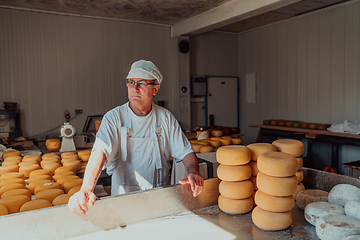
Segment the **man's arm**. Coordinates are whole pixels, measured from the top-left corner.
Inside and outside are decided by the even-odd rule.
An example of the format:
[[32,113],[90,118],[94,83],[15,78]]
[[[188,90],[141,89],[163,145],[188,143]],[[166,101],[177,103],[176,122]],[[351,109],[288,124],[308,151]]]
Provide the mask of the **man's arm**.
[[69,200],[68,207],[72,212],[84,215],[88,211],[87,202],[91,206],[93,206],[96,199],[96,197],[93,191],[99,177],[101,173],[103,165],[105,161],[105,155],[103,151],[99,149],[94,149],[87,164],[85,171],[82,185],[80,191],[74,194]]
[[194,152],[192,152],[188,154],[182,159],[182,161],[188,174],[186,175],[185,179],[179,181],[180,184],[185,184],[190,183],[191,187],[191,189],[193,192],[193,196],[195,197],[200,194],[200,193],[203,189],[204,181],[199,172],[199,166],[197,158]]

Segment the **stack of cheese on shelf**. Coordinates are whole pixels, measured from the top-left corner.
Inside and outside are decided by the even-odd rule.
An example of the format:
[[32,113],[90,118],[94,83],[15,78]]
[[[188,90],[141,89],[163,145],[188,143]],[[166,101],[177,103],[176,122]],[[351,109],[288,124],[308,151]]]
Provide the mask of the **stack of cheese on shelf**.
[[217,170],[218,177],[223,181],[220,182],[219,189],[220,194],[218,201],[219,208],[224,212],[230,214],[242,214],[251,211],[253,207],[253,196],[254,188],[252,182],[249,180],[251,176],[252,172],[251,168],[249,164],[251,157],[251,151],[245,146],[240,146],[232,145],[230,146],[222,146],[217,150],[216,155],[217,160],[220,164]]

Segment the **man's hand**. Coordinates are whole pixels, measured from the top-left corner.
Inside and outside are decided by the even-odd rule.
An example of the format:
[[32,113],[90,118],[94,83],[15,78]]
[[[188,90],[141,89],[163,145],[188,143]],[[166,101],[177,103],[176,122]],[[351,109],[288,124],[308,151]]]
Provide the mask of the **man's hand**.
[[193,196],[195,197],[199,195],[203,188],[204,182],[203,178],[198,174],[190,173],[186,175],[185,179],[179,181],[180,184],[186,184],[190,183],[192,192],[193,192]]
[[88,207],[87,202],[91,208],[94,204],[96,199],[96,195],[91,191],[87,191],[81,190],[80,191],[74,194],[69,200],[68,204],[68,208],[73,212],[78,214],[85,215],[88,210]]

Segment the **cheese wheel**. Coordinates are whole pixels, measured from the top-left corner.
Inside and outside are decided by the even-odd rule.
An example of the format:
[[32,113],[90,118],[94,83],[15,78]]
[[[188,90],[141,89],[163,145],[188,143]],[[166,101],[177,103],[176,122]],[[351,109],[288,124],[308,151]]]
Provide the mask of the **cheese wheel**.
[[255,225],[259,228],[263,230],[274,231],[283,230],[287,228],[291,225],[292,221],[291,213],[290,211],[286,212],[275,212],[267,211],[263,209],[258,206],[257,206],[253,209],[252,214],[252,220]]
[[259,171],[257,165],[257,161],[250,161],[249,164],[252,170],[252,176],[257,176],[257,175]]
[[0,188],[6,185],[7,185],[15,183],[20,183],[24,185],[25,186],[26,184],[24,180],[25,179],[19,178],[9,178],[11,179],[6,179],[0,182]]
[[324,215],[337,214],[344,215],[345,213],[344,209],[342,206],[335,204],[327,202],[315,202],[308,204],[305,208],[304,212],[305,218],[311,225],[316,226],[316,221],[321,217],[326,216]]
[[208,141],[202,141],[200,140],[196,143],[203,146],[209,146],[210,145]]
[[303,166],[303,159],[300,157],[295,158],[297,159],[298,163],[298,170],[300,170]]
[[214,152],[214,148],[211,146],[202,146],[200,149],[200,153],[205,153]]
[[305,188],[305,187],[301,182],[299,183],[298,184],[296,191],[293,195],[296,200],[296,198],[298,193],[306,189]]
[[63,161],[65,159],[78,160],[80,159],[78,155],[77,154],[75,155],[68,155],[61,158]]
[[222,139],[218,140],[222,143],[220,144],[224,146],[230,145],[232,144],[232,143],[231,139]]
[[64,194],[64,191],[61,189],[48,189],[39,192],[35,195],[35,199],[45,199],[51,202],[58,196]]
[[72,171],[66,171],[56,174],[55,173],[53,177],[54,181],[55,181],[57,182],[59,178],[60,178],[71,175],[75,175],[76,174]]
[[360,201],[358,200],[356,201],[349,201],[346,203],[344,208],[346,216],[347,215],[353,217],[359,220],[360,220]]
[[41,157],[39,155],[35,154],[30,154],[32,155],[26,155],[23,157],[23,161],[26,160],[31,160],[29,159],[33,160],[37,160],[35,161],[39,162],[41,161]]
[[38,200],[34,200],[27,202],[21,206],[20,211],[21,212],[31,211],[33,210],[45,208],[51,207],[53,206],[52,203],[45,199],[36,199]]
[[59,141],[61,140],[56,138],[54,139],[47,139],[45,142],[46,146],[49,142],[57,141]]
[[258,189],[256,181],[257,181],[256,178],[258,177],[254,176],[252,176],[251,175],[250,180],[253,184],[254,188],[254,191],[257,191]]
[[257,191],[256,189],[253,193],[252,198],[253,196],[253,205],[256,206],[255,197]]
[[58,196],[53,200],[52,205],[55,206],[68,204],[68,202],[70,198],[73,195],[67,194],[63,194]]
[[209,144],[213,147],[220,147],[221,146],[221,142],[218,140],[209,140]]
[[248,212],[252,210],[253,206],[253,198],[251,197],[244,199],[230,199],[220,195],[218,199],[218,205],[221,211],[222,211],[229,214],[243,214]]
[[62,177],[61,177],[57,180],[57,184],[58,183],[62,185],[66,182],[70,180],[76,179],[80,179],[80,177],[76,175],[66,175]]
[[46,159],[41,161],[40,163],[41,167],[43,167],[47,164],[52,163],[60,163],[60,161],[61,160],[57,159],[53,158],[55,159]]
[[76,186],[72,188],[68,191],[68,194],[72,195],[79,191],[80,191],[81,187],[82,186]]
[[231,136],[221,136],[221,139],[227,139],[231,140]]
[[51,151],[58,151],[61,147],[61,141],[57,140],[53,140],[55,141],[49,141],[46,145],[47,149]]
[[29,197],[30,199],[32,194],[31,194],[30,190],[29,190],[25,188],[23,189],[15,189],[4,192],[1,196],[1,198],[4,198],[16,195],[25,195]]
[[54,174],[57,174],[66,171],[64,172],[69,171],[73,171],[75,174],[76,170],[72,167],[65,167],[64,166],[57,168],[54,172]]
[[46,183],[51,183],[52,181],[53,180],[45,179],[41,179],[39,180],[35,180],[30,183],[27,187],[31,192],[33,195],[34,193],[34,189],[35,191],[36,186],[45,184]]
[[49,159],[55,159],[53,158],[57,159],[61,159],[59,158],[61,157],[56,154],[52,153],[47,153],[49,154],[45,154],[42,156],[42,160]]
[[251,154],[250,150],[245,146],[237,145],[231,145],[229,146],[223,146],[218,149],[216,153],[216,157],[217,161],[221,164],[228,165],[242,165],[247,163],[250,162]]
[[18,164],[19,167],[23,167],[22,166],[34,164],[39,165],[35,160],[27,160],[29,161],[24,161]]
[[2,156],[5,161],[7,157],[12,156],[21,156],[21,152],[17,150],[6,150],[3,154]]
[[0,176],[0,181],[1,181],[12,178],[20,178],[25,179],[24,175],[22,173],[16,172],[10,172],[12,173],[7,173]]
[[19,155],[20,156],[16,155],[14,156],[8,156],[8,157],[4,159],[4,162],[8,161],[12,161],[16,160],[20,162],[22,161],[22,157]]
[[298,183],[300,183],[303,179],[304,178],[303,171],[302,170],[298,170],[295,174],[298,179]]
[[295,157],[289,154],[280,152],[267,152],[262,154],[258,157],[257,166],[260,172],[270,176],[281,177],[286,177],[294,175],[297,171],[298,167],[298,162]]
[[50,170],[46,169],[40,169],[32,171],[29,175],[30,178],[35,176],[42,175],[47,175],[52,176],[52,172]]
[[253,161],[257,161],[258,157],[262,154],[268,152],[276,152],[278,151],[276,147],[273,145],[269,143],[253,143],[246,146],[250,149],[251,153],[251,160]]
[[298,178],[294,175],[289,177],[275,177],[266,175],[261,172],[259,172],[257,176],[257,185],[258,189],[267,194],[274,196],[288,196],[292,195],[296,192],[298,184],[297,179]]
[[88,154],[82,154],[80,158],[82,161],[87,162],[88,162],[89,159],[91,155],[90,153]]
[[9,161],[5,161],[0,165],[3,166],[18,165],[20,163],[21,163],[21,161],[19,162],[18,160],[7,160]]
[[234,199],[243,199],[248,198],[253,195],[254,189],[253,185],[250,180],[246,180],[244,181],[221,181],[219,185],[219,191],[221,195],[227,198]]
[[217,137],[221,137],[223,134],[224,133],[220,130],[213,130],[211,133],[212,136]]
[[56,182],[51,182],[53,183],[46,183],[41,185],[37,185],[34,190],[34,195],[35,195],[40,192],[44,190],[51,189],[61,189],[63,188],[60,184]]
[[251,176],[251,172],[252,172],[251,168],[249,164],[239,165],[226,165],[220,164],[217,169],[217,175],[219,179],[226,181],[243,181],[249,179]]
[[191,144],[192,147],[195,153],[200,153],[201,146],[202,147],[204,146],[200,144],[199,144]]
[[304,152],[304,145],[301,141],[293,139],[278,139],[280,140],[275,140],[272,144],[281,152],[287,153],[294,156],[295,157],[300,157]]
[[242,143],[242,139],[238,138],[231,138],[231,143],[234,145],[238,145]]
[[72,151],[68,151],[70,152],[62,152],[60,156],[62,157],[60,158],[64,158],[66,156],[74,156],[74,155],[78,156],[76,152]]
[[318,237],[322,240],[344,239],[347,237],[360,234],[360,220],[344,215],[332,214],[334,215],[326,215],[320,218],[316,222],[316,233]]
[[91,154],[91,150],[84,150],[80,151],[77,153],[80,159],[82,156],[82,155],[86,155]]
[[313,202],[327,202],[329,193],[325,191],[321,190],[313,189],[305,189],[307,190],[300,191],[297,195],[295,199],[296,199],[297,206],[301,209],[304,210],[307,205]]
[[217,141],[220,141],[221,137],[210,137],[209,141],[210,140]]
[[4,193],[11,190],[16,189],[24,189],[26,188],[23,184],[19,183],[11,183],[13,184],[9,184],[4,186],[0,188],[0,199]]
[[52,180],[52,177],[48,175],[37,175],[32,177],[31,177],[27,179],[27,183],[28,185],[32,183],[33,181],[42,180]]
[[63,163],[63,166],[68,166],[72,167],[77,170],[77,171],[82,169],[82,162],[75,160],[73,161],[68,161]]
[[262,192],[262,191],[258,190],[255,195],[255,202],[258,206],[264,210],[265,210],[273,212],[287,212],[291,210],[294,206],[295,200],[293,196],[286,196],[282,197],[276,196],[272,196]]
[[18,213],[20,209],[21,206],[27,202],[31,200],[30,199],[28,196],[24,195],[16,195],[0,199],[0,205],[7,207],[8,211],[9,214]]
[[1,166],[0,169],[0,175],[2,175],[8,173],[15,172],[19,172],[19,166],[17,165],[10,165],[6,166]]
[[7,215],[9,212],[6,206],[2,205],[0,205],[0,216]]
[[35,163],[39,164],[41,160],[40,156],[36,155],[34,155],[40,157],[38,158],[35,157],[31,158],[23,158],[22,162],[25,163],[23,162],[28,162]]
[[31,172],[35,170],[40,169],[40,166],[37,164],[28,164],[30,165],[25,165],[20,167],[19,170],[19,172],[24,174],[25,178],[28,178]]
[[67,192],[72,188],[76,186],[81,186],[83,181],[82,179],[70,179],[67,181],[65,181],[63,185],[62,184],[65,193],[69,193]]
[[59,167],[61,167],[61,164],[57,163],[47,163],[49,164],[45,164],[43,167],[43,169],[47,169],[51,171],[52,173]]
[[339,184],[335,186],[334,186],[329,193],[328,197],[328,201],[343,206],[349,201],[355,201],[360,199],[360,190],[358,187],[348,184]]
[[63,166],[64,162],[72,162],[77,161],[75,162],[80,162],[80,159],[72,159],[64,158],[66,159],[61,159],[61,163]]

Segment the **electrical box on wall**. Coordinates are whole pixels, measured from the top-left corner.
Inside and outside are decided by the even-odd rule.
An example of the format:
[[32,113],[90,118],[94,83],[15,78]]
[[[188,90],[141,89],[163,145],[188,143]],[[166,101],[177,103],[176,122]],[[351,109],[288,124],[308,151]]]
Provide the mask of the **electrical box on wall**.
[[202,97],[207,95],[207,77],[205,76],[193,76],[191,80],[191,96],[194,97]]

